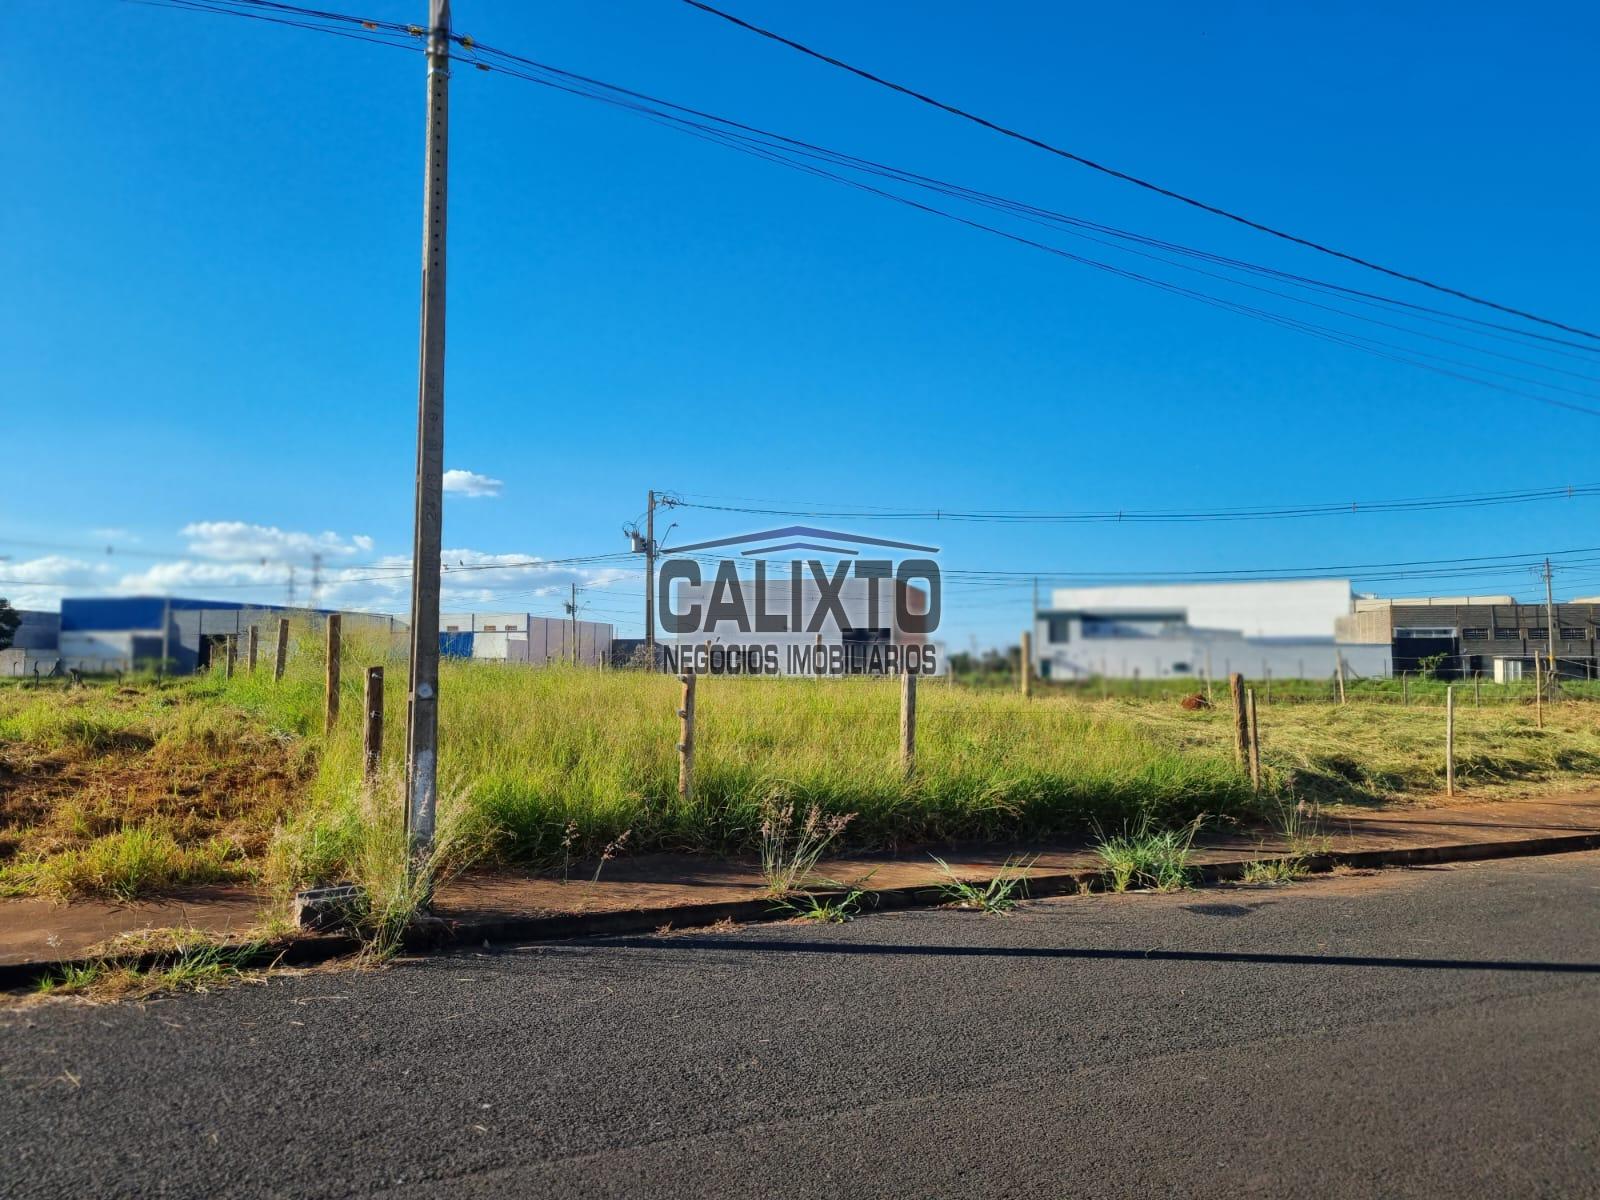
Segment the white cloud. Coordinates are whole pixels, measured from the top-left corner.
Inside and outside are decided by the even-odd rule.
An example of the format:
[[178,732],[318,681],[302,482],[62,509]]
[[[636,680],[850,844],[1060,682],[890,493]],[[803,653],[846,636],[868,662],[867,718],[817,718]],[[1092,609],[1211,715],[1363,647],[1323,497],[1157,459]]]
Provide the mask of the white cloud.
[[[64,596],[166,594],[203,599],[282,604],[288,596],[289,563],[294,561],[296,603],[310,603],[310,573],[304,557],[242,557],[268,544],[325,546],[335,553],[371,549],[371,538],[296,533],[226,522],[200,522],[184,531],[213,556],[157,561],[130,571],[127,564],[54,555],[0,565],[0,594],[20,608],[55,610]],[[579,568],[546,561],[529,553],[495,553],[453,547],[442,552],[442,606],[445,611],[495,611],[560,616],[572,583],[578,584],[582,617],[633,629],[638,625],[640,573],[636,566]],[[324,562],[318,599],[320,606],[407,616],[410,588],[410,555],[390,555],[363,562]]]
[[443,489],[445,493],[465,496],[470,498],[497,497],[501,495],[503,488],[503,481],[468,470],[450,469],[443,473]]
[[21,608],[52,610],[56,608],[62,595],[75,591],[96,591],[115,583],[116,573],[110,564],[82,560],[59,555],[49,555],[34,559],[0,565],[0,596],[5,596],[14,607]]
[[[442,552],[441,603],[443,611],[518,611],[557,616],[573,582],[581,589],[607,587],[625,580],[642,587],[637,570],[581,569],[550,563],[526,553],[491,553],[465,548],[447,548]],[[324,605],[405,614],[410,600],[410,555],[393,555],[380,558],[373,566],[351,566],[325,572]],[[614,607],[612,597],[595,597],[586,619],[616,622],[626,616],[597,610]]]
[[238,521],[208,521],[188,524],[180,532],[189,539],[189,551],[201,557],[226,560],[261,559],[288,559],[305,560],[315,553],[327,556],[348,556],[360,550],[371,550],[372,540],[362,534],[346,540],[331,530],[318,534],[282,530],[275,526],[266,526]]

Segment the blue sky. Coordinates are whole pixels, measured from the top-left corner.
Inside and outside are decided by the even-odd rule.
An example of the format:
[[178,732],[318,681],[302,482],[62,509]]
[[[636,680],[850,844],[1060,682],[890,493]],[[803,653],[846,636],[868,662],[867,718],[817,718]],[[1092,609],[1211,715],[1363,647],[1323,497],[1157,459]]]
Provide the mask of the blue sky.
[[[458,69],[452,94],[447,466],[502,481],[496,495],[449,498],[444,542],[463,556],[566,557],[618,551],[649,486],[693,494],[912,508],[1187,508],[1402,497],[1600,482],[1586,463],[1600,420],[1397,364],[1146,288],[501,75]],[[22,1],[10,9],[26,31],[0,48],[0,124],[6,480],[0,511],[0,576],[23,601],[134,587],[282,600],[283,563],[324,552],[339,603],[398,604],[363,564],[405,561],[414,452],[423,75],[420,56],[247,21],[102,0]],[[1343,6],[778,3],[728,0],[744,16],[1079,152],[1385,263],[1595,329],[1600,174],[1591,80],[1600,22],[1592,6]],[[457,0],[457,29],[550,63],[820,143],[1074,214],[1349,284],[1430,299],[1004,140],[731,28],[672,0],[592,4]],[[1552,504],[1277,522],[1022,527],[904,522],[891,535],[939,543],[949,567],[1105,572],[1290,567],[1556,550],[1593,544],[1594,498]],[[945,632],[958,645],[1004,639],[1027,620],[1028,587],[951,594]],[[568,572],[483,572],[456,602],[553,612]],[[589,615],[639,631],[629,577],[584,570]],[[762,518],[686,509],[669,517],[696,540],[761,527]],[[426,4],[351,0],[351,12],[420,21]],[[1513,572],[1441,588],[1532,592],[1532,578]],[[1558,591],[1600,592],[1600,575],[1572,571]]]

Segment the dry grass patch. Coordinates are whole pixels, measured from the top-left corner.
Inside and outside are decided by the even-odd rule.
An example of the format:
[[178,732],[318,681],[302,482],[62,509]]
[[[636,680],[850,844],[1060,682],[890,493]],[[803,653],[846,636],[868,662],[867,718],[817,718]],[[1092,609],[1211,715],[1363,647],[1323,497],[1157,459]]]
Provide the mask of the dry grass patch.
[[284,818],[299,806],[314,769],[314,750],[304,739],[272,730],[248,712],[218,701],[200,681],[163,689],[0,690],[0,895],[97,896],[131,899],[192,885],[249,878]]

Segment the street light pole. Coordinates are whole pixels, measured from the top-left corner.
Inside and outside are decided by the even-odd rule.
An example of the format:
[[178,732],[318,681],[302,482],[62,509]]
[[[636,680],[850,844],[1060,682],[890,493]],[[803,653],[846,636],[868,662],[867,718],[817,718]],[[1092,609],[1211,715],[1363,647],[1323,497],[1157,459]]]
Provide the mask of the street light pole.
[[409,871],[414,880],[431,852],[434,838],[437,782],[440,577],[441,572],[444,405],[447,159],[448,155],[448,89],[450,54],[450,0],[430,0],[430,32],[427,53],[427,92],[423,259],[420,334],[418,431],[415,492],[406,774]]

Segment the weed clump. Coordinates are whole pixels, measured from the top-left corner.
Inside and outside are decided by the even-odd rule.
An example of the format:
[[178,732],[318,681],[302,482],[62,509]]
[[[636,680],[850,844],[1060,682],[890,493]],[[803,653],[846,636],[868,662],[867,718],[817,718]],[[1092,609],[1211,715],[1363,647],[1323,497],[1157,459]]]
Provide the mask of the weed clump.
[[1199,823],[1197,819],[1180,829],[1155,830],[1147,820],[1142,820],[1132,831],[1101,839],[1093,849],[1103,864],[1103,876],[1110,891],[1123,892],[1133,888],[1146,888],[1162,891],[1180,890],[1189,883],[1191,848]]
[[1038,858],[1010,857],[991,878],[979,884],[959,878],[946,861],[936,856],[931,856],[945,878],[940,890],[950,906],[994,914],[1010,913],[1027,895],[1027,876]]

